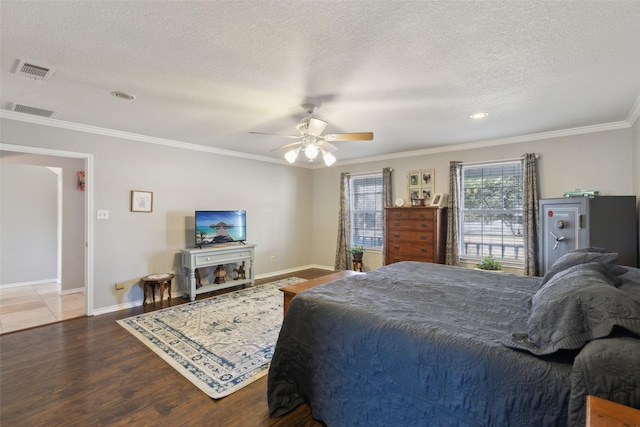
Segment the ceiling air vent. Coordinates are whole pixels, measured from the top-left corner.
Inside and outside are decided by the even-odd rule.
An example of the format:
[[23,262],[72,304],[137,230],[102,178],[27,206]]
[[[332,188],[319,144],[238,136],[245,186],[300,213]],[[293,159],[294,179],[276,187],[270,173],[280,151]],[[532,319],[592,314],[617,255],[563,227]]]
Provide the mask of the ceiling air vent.
[[35,79],[40,80],[48,80],[55,70],[48,68],[24,62],[20,60],[16,69],[16,74]]
[[19,104],[13,104],[11,110],[17,112],[40,116],[50,118],[56,115],[58,113],[53,111]]

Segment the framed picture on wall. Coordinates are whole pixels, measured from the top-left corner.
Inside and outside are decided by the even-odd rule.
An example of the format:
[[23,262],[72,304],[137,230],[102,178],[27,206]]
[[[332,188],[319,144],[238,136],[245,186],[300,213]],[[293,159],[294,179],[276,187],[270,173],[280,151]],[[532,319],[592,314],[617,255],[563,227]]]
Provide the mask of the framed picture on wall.
[[421,169],[419,170],[413,170],[409,171],[407,176],[408,180],[408,196],[409,200],[416,199],[421,199],[420,205],[427,206],[431,204],[434,193],[435,185],[435,169]]
[[153,209],[153,193],[148,191],[131,190],[131,212],[145,212],[150,213]]

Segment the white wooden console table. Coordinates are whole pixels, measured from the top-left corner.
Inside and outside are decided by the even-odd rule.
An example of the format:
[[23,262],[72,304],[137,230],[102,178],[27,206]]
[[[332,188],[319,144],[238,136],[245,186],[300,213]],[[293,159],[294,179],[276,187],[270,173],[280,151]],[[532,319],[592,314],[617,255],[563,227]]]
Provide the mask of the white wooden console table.
[[[255,248],[256,244],[237,244],[224,244],[216,245],[200,249],[198,248],[181,250],[182,260],[182,266],[186,274],[186,291],[190,298],[190,301],[194,301],[197,294],[209,292],[225,288],[248,284],[253,285],[255,281],[254,270]],[[205,268],[209,270],[222,264],[227,271],[235,266],[243,266],[245,278],[232,279],[231,274],[227,274],[226,280],[221,283],[209,283],[201,282],[202,286],[197,289],[196,269]],[[204,277],[201,273],[199,277]]]

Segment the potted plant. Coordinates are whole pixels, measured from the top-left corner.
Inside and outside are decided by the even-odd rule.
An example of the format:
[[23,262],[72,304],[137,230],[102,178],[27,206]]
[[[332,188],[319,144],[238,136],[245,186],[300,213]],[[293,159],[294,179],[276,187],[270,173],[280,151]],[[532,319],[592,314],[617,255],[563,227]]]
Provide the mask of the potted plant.
[[475,269],[484,270],[498,272],[502,272],[504,271],[503,267],[500,262],[496,261],[492,256],[488,256],[484,258],[479,263],[475,265]]
[[349,251],[352,256],[353,261],[356,262],[362,262],[362,258],[364,251],[364,247],[362,246],[354,246],[349,249]]

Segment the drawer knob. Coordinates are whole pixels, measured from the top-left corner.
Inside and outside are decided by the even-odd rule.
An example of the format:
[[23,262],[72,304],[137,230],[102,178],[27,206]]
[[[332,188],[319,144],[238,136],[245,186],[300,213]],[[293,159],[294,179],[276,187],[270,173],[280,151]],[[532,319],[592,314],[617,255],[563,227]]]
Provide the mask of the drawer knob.
[[393,226],[397,226],[396,227],[401,225],[399,224],[401,223],[397,222],[393,224],[395,225]]
[[394,234],[395,239],[396,238],[399,238],[401,236],[399,235],[401,234],[398,233]]
[[421,235],[420,238],[422,240],[426,240],[427,236],[423,235]]
[[399,250],[401,248],[398,246],[394,246],[395,251],[396,250]]
[[427,224],[425,223],[421,223],[421,227],[427,227]]
[[427,252],[427,249],[425,248],[421,248],[421,252]]
[[396,217],[400,217],[403,215],[400,213],[396,213],[395,215]]

